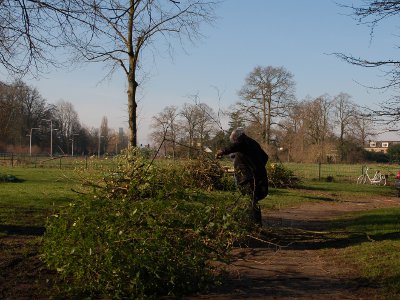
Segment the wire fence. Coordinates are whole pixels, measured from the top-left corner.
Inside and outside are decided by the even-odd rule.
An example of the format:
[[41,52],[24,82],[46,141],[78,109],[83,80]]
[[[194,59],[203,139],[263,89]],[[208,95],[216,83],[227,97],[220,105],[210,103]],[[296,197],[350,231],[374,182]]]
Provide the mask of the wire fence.
[[357,178],[362,175],[365,170],[366,166],[368,166],[370,176],[373,177],[374,173],[379,171],[386,176],[389,181],[394,178],[398,171],[400,171],[400,166],[397,164],[378,164],[374,163],[362,164],[329,164],[289,163],[284,163],[284,166],[293,171],[296,176],[303,179],[324,181],[347,182],[357,182]]
[[[0,166],[16,167],[39,168],[77,169],[78,168],[95,169],[100,165],[113,164],[112,157],[84,156],[63,156],[51,157],[44,155],[29,156],[28,154],[0,153]],[[339,182],[357,182],[357,178],[365,171],[366,164],[328,164],[296,163],[282,163],[285,167],[293,171],[296,177],[306,180],[332,181]],[[383,175],[386,175],[389,181],[394,180],[395,175],[400,171],[400,165],[396,164],[367,164],[371,178],[376,171],[380,171]]]
[[4,153],[0,153],[0,166],[16,167],[39,168],[56,168],[60,169],[91,168],[95,168],[100,164],[111,164],[112,161],[109,156],[105,157],[105,156],[100,157],[94,156],[58,156],[50,157],[46,155],[38,155],[32,156],[24,154]]

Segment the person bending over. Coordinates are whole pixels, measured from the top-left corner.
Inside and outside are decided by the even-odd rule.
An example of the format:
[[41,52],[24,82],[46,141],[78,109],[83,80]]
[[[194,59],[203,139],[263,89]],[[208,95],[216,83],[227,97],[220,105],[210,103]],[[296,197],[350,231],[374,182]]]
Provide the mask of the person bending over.
[[239,128],[233,130],[230,136],[231,145],[217,151],[216,157],[220,158],[224,155],[234,154],[233,162],[234,166],[236,181],[242,194],[246,194],[250,196],[251,202],[251,219],[257,224],[262,226],[262,222],[261,209],[257,203],[268,195],[268,180],[266,166],[268,159],[268,155],[255,140],[247,136],[244,132],[243,128]]

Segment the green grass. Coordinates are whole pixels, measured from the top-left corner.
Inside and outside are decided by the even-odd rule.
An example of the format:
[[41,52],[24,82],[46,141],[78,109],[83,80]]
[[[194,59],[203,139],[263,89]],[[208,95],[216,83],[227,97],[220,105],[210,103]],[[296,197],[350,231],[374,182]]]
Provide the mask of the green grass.
[[287,207],[294,207],[299,205],[304,202],[331,202],[348,200],[354,198],[374,197],[391,196],[397,195],[393,187],[389,186],[381,186],[349,183],[349,182],[332,183],[316,181],[308,181],[298,188],[286,189],[282,189],[270,188],[269,196],[260,202],[261,206],[268,209],[277,209]]
[[70,201],[70,199],[77,194],[70,189],[78,184],[75,179],[75,172],[71,170],[67,171],[65,170],[33,168],[6,168],[2,167],[0,170],[0,175],[13,175],[21,182],[0,182],[0,224],[4,226],[16,225],[33,226],[44,226],[46,215],[51,210]]
[[362,277],[370,282],[381,286],[385,291],[388,299],[397,299],[400,295],[400,208],[392,208],[388,209],[382,209],[366,212],[352,214],[333,223],[331,228],[332,232],[341,231],[340,238],[349,240],[351,245],[336,251],[336,257],[342,263],[353,265],[360,275]]

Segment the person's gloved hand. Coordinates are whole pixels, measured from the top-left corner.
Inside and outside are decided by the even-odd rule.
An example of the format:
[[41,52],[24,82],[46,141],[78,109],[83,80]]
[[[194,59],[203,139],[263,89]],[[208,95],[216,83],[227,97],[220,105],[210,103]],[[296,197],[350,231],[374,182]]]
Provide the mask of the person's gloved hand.
[[218,150],[215,156],[216,159],[217,157],[217,159],[222,157],[223,155],[223,151],[222,150]]

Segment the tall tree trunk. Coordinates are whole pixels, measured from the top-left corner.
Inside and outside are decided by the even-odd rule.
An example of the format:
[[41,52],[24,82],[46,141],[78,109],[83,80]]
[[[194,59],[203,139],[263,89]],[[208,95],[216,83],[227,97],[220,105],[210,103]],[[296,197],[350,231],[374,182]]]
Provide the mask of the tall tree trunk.
[[272,97],[272,91],[270,91],[270,94],[267,103],[268,109],[267,117],[266,136],[266,141],[267,145],[270,145],[271,137],[271,115]]
[[128,77],[128,92],[127,90],[128,96],[128,118],[130,135],[129,140],[129,146],[132,147],[136,147],[137,145],[137,112],[136,93],[137,87],[138,85],[134,77],[134,73],[131,71]]
[[262,141],[265,145],[267,138],[267,114],[266,103],[267,101],[265,96],[263,94],[262,105],[263,105],[262,110],[263,115],[262,126]]

